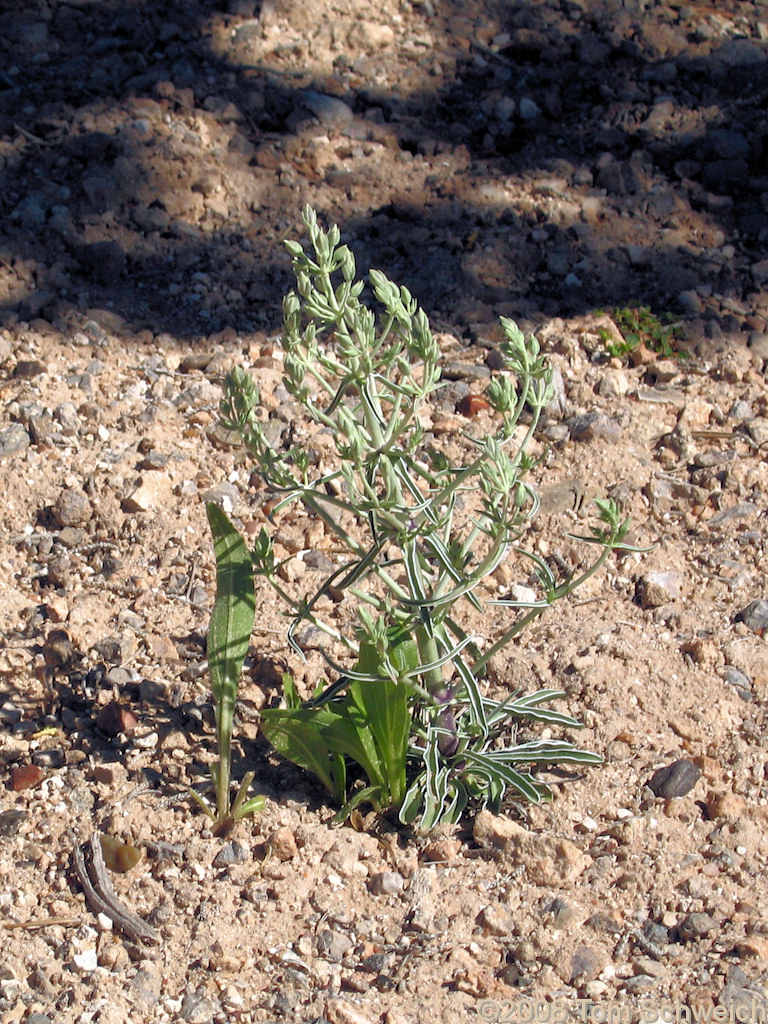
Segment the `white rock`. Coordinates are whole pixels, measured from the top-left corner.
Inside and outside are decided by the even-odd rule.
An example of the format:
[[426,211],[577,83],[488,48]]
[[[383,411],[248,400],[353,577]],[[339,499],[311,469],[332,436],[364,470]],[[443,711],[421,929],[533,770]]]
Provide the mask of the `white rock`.
[[73,961],[77,969],[85,974],[93,971],[98,967],[98,960],[96,948],[89,948],[73,956]]
[[142,512],[159,511],[170,504],[172,495],[172,482],[163,471],[153,470],[145,472],[139,484],[131,494],[123,500],[123,509],[128,512]]

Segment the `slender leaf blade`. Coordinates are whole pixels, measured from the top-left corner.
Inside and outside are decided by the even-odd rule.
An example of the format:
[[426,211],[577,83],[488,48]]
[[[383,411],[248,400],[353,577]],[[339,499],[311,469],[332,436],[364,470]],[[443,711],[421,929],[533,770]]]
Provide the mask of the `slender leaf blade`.
[[215,702],[233,710],[239,677],[247,653],[255,617],[255,598],[251,560],[244,540],[223,511],[213,503],[207,503],[206,510],[214,544],[217,571],[216,595],[208,632],[208,660]]

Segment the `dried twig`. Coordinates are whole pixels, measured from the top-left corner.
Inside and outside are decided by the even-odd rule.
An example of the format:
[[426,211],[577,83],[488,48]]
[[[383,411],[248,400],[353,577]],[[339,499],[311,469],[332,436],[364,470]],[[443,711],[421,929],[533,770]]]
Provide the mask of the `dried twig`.
[[32,919],[25,921],[5,921],[0,923],[4,928],[15,929],[33,930],[55,926],[62,926],[71,927],[78,926],[82,923],[79,919],[63,917],[47,917],[49,918]]
[[73,853],[74,867],[84,891],[87,901],[96,913],[102,913],[109,917],[119,929],[129,937],[139,942],[160,943],[160,935],[156,930],[140,917],[129,910],[122,904],[114,890],[105,867],[101,846],[101,834],[95,831],[89,843],[84,847],[90,851],[90,872],[87,864],[83,846],[75,846]]

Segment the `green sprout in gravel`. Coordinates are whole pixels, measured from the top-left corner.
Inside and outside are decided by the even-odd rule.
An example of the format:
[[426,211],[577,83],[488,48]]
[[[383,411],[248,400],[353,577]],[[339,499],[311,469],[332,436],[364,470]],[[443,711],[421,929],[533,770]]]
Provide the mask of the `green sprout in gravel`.
[[598,333],[605,344],[608,355],[614,358],[626,359],[642,345],[665,358],[685,358],[688,354],[677,345],[682,332],[681,322],[670,313],[662,313],[660,317],[650,311],[650,307],[638,306],[611,309],[610,314],[623,336],[623,341],[619,342],[614,339],[609,331],[603,328]]
[[243,779],[233,802],[231,798],[231,766],[233,723],[239,681],[253,629],[255,613],[254,581],[251,557],[241,536],[217,505],[209,502],[206,511],[213,538],[217,570],[217,588],[208,634],[207,651],[216,721],[218,760],[211,770],[216,802],[215,809],[192,789],[191,794],[209,817],[215,821],[215,831],[219,836],[229,831],[239,819],[261,810],[265,802],[263,796],[246,797],[255,774],[249,771]]
[[[297,287],[284,298],[284,385],[308,421],[331,438],[337,458],[322,467],[306,447],[275,448],[257,415],[258,393],[250,376],[237,368],[227,377],[221,407],[221,424],[240,435],[267,487],[280,497],[272,515],[293,504],[321,522],[343,560],[317,590],[296,597],[281,579],[270,535],[263,528],[250,552],[253,574],[276,590],[291,619],[287,642],[301,656],[301,638],[307,630],[330,640],[324,655],[335,681],[320,682],[312,698],[301,702],[291,680],[286,678],[285,706],[262,711],[261,731],[281,754],[317,776],[340,805],[341,820],[362,802],[424,828],[459,819],[466,807],[498,809],[506,795],[540,802],[551,796],[536,772],[557,763],[597,764],[601,758],[565,740],[515,742],[518,725],[527,722],[577,729],[579,722],[548,707],[565,694],[553,688],[491,700],[481,686],[489,661],[531,621],[597,571],[615,549],[624,548],[628,524],[613,501],[597,503],[602,526],[583,539],[599,546],[597,560],[578,576],[558,583],[546,561],[519,545],[539,502],[525,476],[535,463],[528,450],[543,410],[551,400],[550,373],[535,338],[526,338],[512,321],[502,318],[507,371],[493,378],[485,395],[501,421],[493,436],[461,438],[465,456],[449,458],[420,425],[420,408],[441,384],[440,351],[425,315],[406,288],[397,286],[376,270],[368,275],[379,313],[359,301],[364,284],[356,279],[355,259],[335,226],[324,232],[310,207],[302,215],[312,249],[309,255],[298,242],[287,242]],[[529,602],[488,601],[482,583],[514,551],[539,579],[541,597]],[[466,627],[463,611],[486,613],[488,604],[514,607],[516,620],[487,648]],[[329,620],[317,610],[329,593],[355,616],[351,629]],[[238,584],[251,598],[251,580],[244,569]]]

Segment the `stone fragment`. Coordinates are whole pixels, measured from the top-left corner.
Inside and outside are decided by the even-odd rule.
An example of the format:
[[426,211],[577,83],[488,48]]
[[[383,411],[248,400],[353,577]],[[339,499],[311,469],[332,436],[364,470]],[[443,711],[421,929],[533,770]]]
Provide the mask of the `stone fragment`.
[[179,652],[171,637],[164,634],[157,634],[148,632],[144,638],[146,644],[147,650],[153,659],[161,661],[177,661],[179,657]]
[[374,22],[362,19],[356,19],[348,35],[348,44],[354,49],[369,51],[382,49],[392,44],[395,38],[394,30],[391,25]]
[[569,982],[578,985],[597,978],[604,966],[604,961],[600,954],[590,947],[585,945],[580,945],[575,950],[571,957]]
[[748,676],[736,667],[732,666],[727,666],[723,673],[723,679],[726,685],[734,686],[738,691],[743,691],[749,694],[752,690],[752,682]]
[[533,100],[528,97],[524,97],[519,101],[518,108],[519,117],[523,120],[534,120],[540,115],[541,111],[540,107]]
[[748,38],[739,36],[726,39],[712,54],[717,60],[731,67],[740,69],[747,66],[755,67],[764,66],[768,59],[768,55],[759,43]]
[[19,423],[14,423],[9,426],[0,430],[0,459],[9,458],[22,452],[30,445],[31,441],[30,435],[24,427]]
[[172,483],[167,474],[161,471],[147,471],[142,477],[138,485],[129,496],[123,499],[122,505],[124,510],[131,513],[161,511],[172,499]]
[[114,699],[100,709],[97,715],[96,722],[97,727],[108,736],[116,736],[135,728],[138,723],[137,717],[129,708]]
[[701,776],[701,771],[692,761],[685,759],[679,759],[671,764],[657,770],[648,783],[648,787],[658,797],[665,799],[678,798],[684,796],[692,790]]
[[24,379],[31,379],[46,374],[48,371],[46,364],[39,360],[19,360],[16,365],[13,375],[14,377]]
[[0,812],[0,837],[8,837],[16,835],[21,824],[28,816],[27,812],[12,808],[7,810]]
[[757,634],[762,636],[768,626],[768,600],[758,599],[753,601],[743,609],[736,614],[735,621],[742,622],[750,629]]
[[544,886],[558,886],[567,884],[580,875],[591,862],[591,858],[567,839],[533,833],[512,821],[484,810],[474,817],[473,838],[483,847],[497,849],[502,857],[507,858],[515,865],[523,865],[532,883]]
[[421,858],[424,862],[431,863],[444,863],[454,860],[459,854],[462,848],[462,842],[457,839],[443,838],[430,843],[422,851]]
[[357,873],[358,865],[358,851],[352,843],[338,841],[322,856],[322,861],[344,878],[351,878]]
[[706,913],[693,913],[688,915],[680,921],[677,927],[678,935],[685,941],[690,941],[704,936],[718,927],[718,922],[710,915]]
[[87,496],[81,492],[67,489],[60,492],[53,506],[53,515],[62,527],[81,527],[89,521],[93,513],[93,509]]
[[[373,1024],[373,1017],[367,1015],[351,1003],[341,999],[335,999],[326,1001],[324,1012],[325,1018],[332,1024]],[[376,1013],[376,1020],[381,1019]]]
[[344,101],[332,96],[307,89],[302,92],[300,98],[301,103],[324,125],[331,128],[340,128],[350,123],[355,118],[352,110]]
[[487,906],[482,910],[477,919],[480,926],[487,934],[499,936],[509,935],[515,926],[514,918],[508,907],[500,903],[495,903]]
[[282,826],[274,831],[268,838],[266,843],[266,847],[269,853],[278,860],[282,862],[294,859],[298,854],[298,849],[294,834],[288,826]]
[[620,438],[623,432],[618,422],[601,412],[595,411],[589,413],[581,414],[570,417],[565,421],[570,433],[571,438],[576,441],[587,442],[595,439],[614,440]]
[[373,875],[370,881],[370,889],[373,893],[385,895],[397,894],[403,890],[405,882],[404,878],[399,872],[389,871],[385,871]]
[[216,1003],[202,992],[193,991],[186,993],[182,1001],[180,1012],[181,1019],[189,1024],[207,1024],[215,1018],[221,1008]]
[[735,949],[739,956],[743,958],[747,958],[754,957],[764,961],[768,961],[768,937],[760,934],[751,934],[740,940],[736,944]]
[[95,971],[98,965],[97,949],[93,948],[89,948],[73,955],[73,962],[75,966],[80,973],[89,973]]
[[161,989],[162,979],[155,971],[148,969],[140,969],[131,981],[128,987],[129,996],[134,1004],[148,1009],[154,1006],[159,1000]]
[[219,868],[225,867],[232,864],[240,864],[248,862],[250,858],[250,850],[247,845],[237,840],[233,840],[228,842],[221,848],[212,862],[214,867]]
[[674,601],[680,597],[683,578],[679,572],[673,571],[651,571],[642,576],[638,582],[637,593],[642,607],[647,609],[659,607]]
[[10,778],[9,789],[13,792],[19,792],[23,790],[33,788],[41,782],[44,776],[44,772],[35,764],[16,766],[11,772]]
[[33,764],[42,768],[54,769],[63,767],[66,762],[66,755],[63,749],[56,747],[51,748],[34,750],[32,756]]
[[768,333],[757,331],[752,331],[749,336],[747,344],[749,349],[755,358],[763,361],[768,360]]
[[339,960],[343,958],[349,950],[353,948],[354,944],[353,940],[347,935],[341,932],[330,930],[325,930],[318,935],[317,942],[317,947],[319,955],[327,957],[330,959]]
[[738,821],[744,814],[746,810],[746,801],[740,796],[731,792],[712,791],[707,797],[706,807],[709,818],[713,820],[722,818],[732,822]]
[[619,369],[609,368],[604,372],[603,376],[598,385],[598,393],[602,396],[608,398],[620,398],[627,394],[630,388],[630,382],[625,371]]

